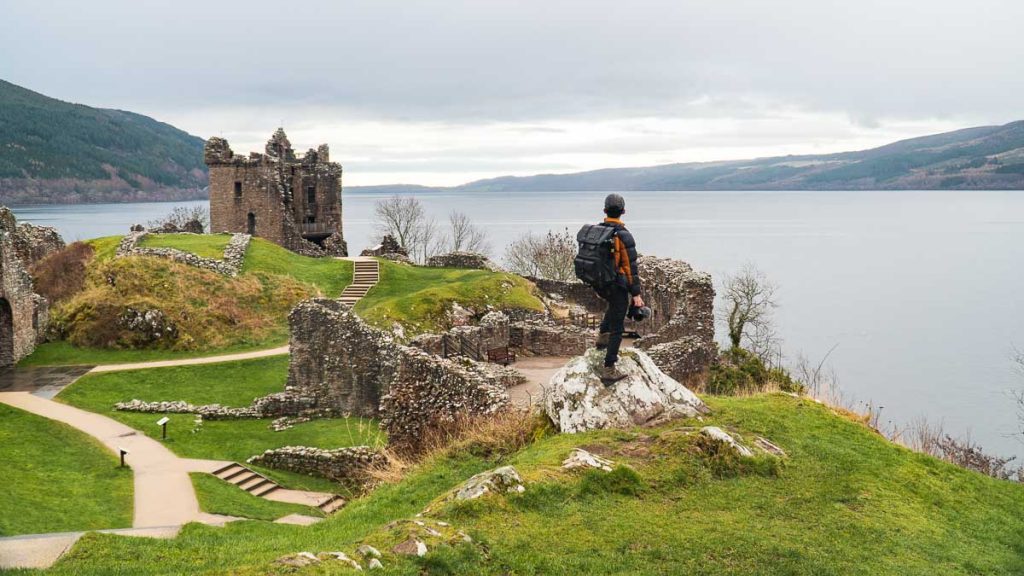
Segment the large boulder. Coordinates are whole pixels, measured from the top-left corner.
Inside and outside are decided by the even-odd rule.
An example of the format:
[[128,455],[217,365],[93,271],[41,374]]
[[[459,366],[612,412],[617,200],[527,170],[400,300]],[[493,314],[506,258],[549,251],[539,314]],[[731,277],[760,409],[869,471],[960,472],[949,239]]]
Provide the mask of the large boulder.
[[649,356],[640,350],[629,348],[622,350],[617,366],[627,377],[608,387],[601,382],[598,373],[603,361],[603,352],[591,349],[581,356],[575,357],[553,376],[545,393],[544,403],[547,414],[561,432],[573,433],[596,429],[621,428],[655,424],[679,417],[690,417],[710,412],[708,408],[695,394],[660,370]]

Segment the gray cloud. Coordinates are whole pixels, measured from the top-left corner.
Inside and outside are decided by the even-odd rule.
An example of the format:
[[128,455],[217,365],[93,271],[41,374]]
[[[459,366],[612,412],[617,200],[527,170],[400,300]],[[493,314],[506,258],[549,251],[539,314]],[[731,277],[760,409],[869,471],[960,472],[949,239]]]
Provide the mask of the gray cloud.
[[[72,0],[6,0],[1,25],[0,77],[62,99],[141,111],[185,126],[201,134],[261,132],[283,121],[289,125],[360,120],[457,126],[503,122],[504,138],[563,132],[557,122],[639,118],[719,120],[723,137],[738,145],[766,134],[752,124],[793,113],[844,115],[853,129],[882,131],[893,122],[951,121],[960,125],[1005,122],[1020,117],[1019,95],[1024,91],[1024,43],[1018,39],[1024,4],[1014,0],[816,0],[766,1],[592,0],[527,1],[491,0],[487,2],[368,0],[340,2],[312,0],[292,5],[266,1],[226,2],[112,0],[84,5]],[[655,133],[650,150],[671,149]],[[638,146],[615,138],[595,146]],[[187,124],[201,110],[203,122]],[[244,123],[237,121],[239,111],[249,111]],[[544,147],[531,143],[535,155]]]

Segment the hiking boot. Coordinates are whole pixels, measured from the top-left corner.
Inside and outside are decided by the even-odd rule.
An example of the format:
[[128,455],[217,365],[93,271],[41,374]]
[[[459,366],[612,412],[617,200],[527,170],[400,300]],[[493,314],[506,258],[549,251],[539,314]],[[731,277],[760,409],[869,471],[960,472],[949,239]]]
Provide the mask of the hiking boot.
[[603,384],[607,387],[627,377],[614,366],[603,366],[599,372],[599,376]]
[[597,350],[604,350],[607,348],[609,340],[609,333],[605,332],[598,335],[595,346]]

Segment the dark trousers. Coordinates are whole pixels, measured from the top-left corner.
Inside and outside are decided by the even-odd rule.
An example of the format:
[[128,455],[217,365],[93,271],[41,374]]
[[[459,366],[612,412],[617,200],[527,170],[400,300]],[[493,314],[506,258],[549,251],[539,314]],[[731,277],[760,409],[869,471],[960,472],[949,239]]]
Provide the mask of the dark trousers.
[[621,345],[624,328],[624,322],[631,297],[627,288],[614,284],[598,292],[599,296],[607,301],[607,308],[599,328],[600,332],[609,334],[608,344],[605,359],[605,366],[614,366],[618,359],[618,353]]

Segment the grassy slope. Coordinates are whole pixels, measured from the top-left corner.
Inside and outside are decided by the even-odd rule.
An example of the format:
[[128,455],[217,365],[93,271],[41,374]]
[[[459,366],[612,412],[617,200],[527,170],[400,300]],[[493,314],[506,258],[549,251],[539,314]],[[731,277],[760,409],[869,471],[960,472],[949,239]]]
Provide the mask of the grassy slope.
[[[62,391],[57,399],[68,404],[113,418],[159,440],[161,429],[154,424],[161,416],[157,414],[120,412],[113,410],[115,402],[137,399],[152,401],[184,400],[194,404],[217,403],[228,406],[246,406],[256,397],[283,390],[287,374],[288,356],[279,356],[256,360],[89,375]],[[374,445],[379,442],[379,429],[375,422],[357,418],[315,420],[278,433],[269,428],[270,419],[222,420],[206,420],[198,433],[193,433],[193,416],[172,413],[166,446],[177,454],[185,457],[242,461],[267,449],[291,445],[300,445],[330,448],[367,444]],[[325,480],[270,470],[269,475],[289,486],[328,491],[336,490],[337,486]]]
[[434,268],[402,265],[385,260],[380,260],[380,282],[355,306],[355,311],[367,321],[382,327],[389,327],[397,320],[412,334],[438,330],[445,311],[452,301],[459,301],[463,306],[479,310],[491,307],[500,309],[515,308],[542,309],[543,305],[533,294],[531,285],[525,280],[515,275],[478,270]]
[[[264,274],[288,276],[314,286],[325,296],[336,297],[352,280],[352,262],[338,260],[311,258],[295,254],[263,239],[254,238],[247,252],[242,275]],[[164,350],[119,350],[76,347],[64,341],[46,343],[38,347],[35,352],[21,362],[20,366],[41,366],[87,364],[108,364],[209,356],[249,351],[282,345],[288,340],[283,329],[268,339],[212,349],[186,351]],[[154,235],[154,240],[158,245],[209,253],[219,250],[222,254],[228,235]],[[88,241],[96,251],[95,260],[100,263],[113,258],[121,236],[109,236]]]
[[195,254],[201,257],[213,259],[222,259],[224,250],[231,238],[230,234],[219,234],[198,235],[186,234],[150,234],[144,237],[139,246],[145,248],[173,248]]
[[[703,422],[677,422],[659,429],[549,436],[506,458],[485,458],[466,451],[422,465],[400,483],[383,487],[317,525],[304,529],[249,522],[221,529],[192,525],[173,541],[118,538],[110,535],[87,535],[53,570],[59,574],[100,574],[131,556],[134,574],[193,572],[265,574],[276,556],[303,550],[353,550],[363,540],[386,551],[397,537],[384,526],[393,519],[411,517],[439,495],[476,472],[504,463],[513,463],[528,481],[523,495],[492,497],[457,506],[443,506],[433,515],[468,530],[488,551],[466,545],[432,550],[425,558],[401,558],[385,553],[387,573],[744,574],[1016,574],[1024,570],[1024,487],[969,472],[893,445],[861,425],[836,416],[819,404],[778,395],[747,398],[710,398],[715,413]],[[711,422],[773,439],[790,453],[777,476],[763,461],[739,463],[748,469],[717,465],[695,454],[681,427]],[[632,465],[639,474],[572,473],[561,470],[558,464],[576,445],[599,446],[615,461]],[[310,573],[332,573],[326,566]]]
[[198,497],[201,509],[205,512],[261,520],[272,521],[287,515],[294,513],[317,517],[323,516],[322,512],[317,508],[296,504],[285,503],[268,500],[255,496],[209,474],[201,473],[191,473],[190,476]]
[[64,424],[0,404],[0,486],[0,536],[80,530],[131,527],[133,514],[131,470],[119,468],[117,458],[92,438]]

